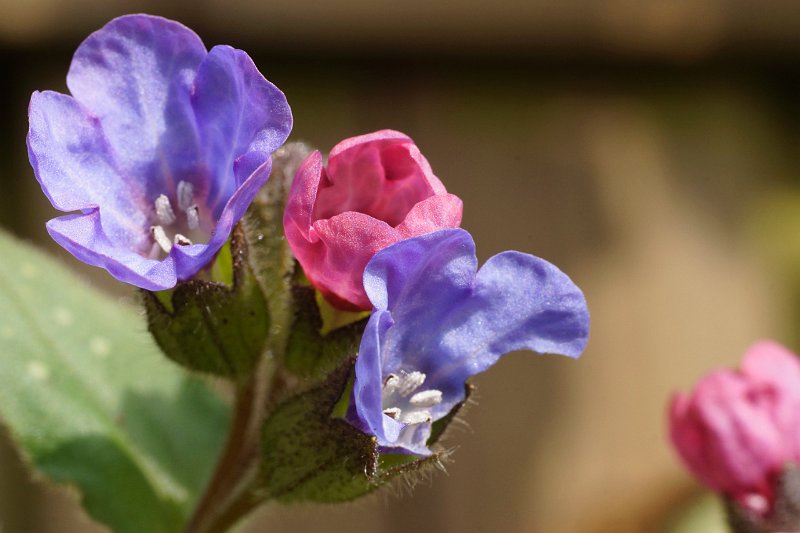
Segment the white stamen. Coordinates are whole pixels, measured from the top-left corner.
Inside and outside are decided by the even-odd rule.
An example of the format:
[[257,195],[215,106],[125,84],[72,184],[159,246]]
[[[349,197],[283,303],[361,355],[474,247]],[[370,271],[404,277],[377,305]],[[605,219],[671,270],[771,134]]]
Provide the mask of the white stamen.
[[418,371],[407,372],[402,371],[398,374],[389,374],[384,380],[382,391],[382,403],[384,407],[383,412],[387,416],[411,426],[429,422],[433,419],[430,408],[441,403],[443,394],[440,390],[432,389],[416,392],[426,379],[426,375]]
[[442,402],[442,392],[435,389],[431,389],[416,393],[410,398],[409,402],[412,406],[422,408],[432,407]]
[[391,407],[393,408],[388,408],[383,410],[383,413],[395,420],[399,418],[401,414],[401,410],[400,409],[396,407]]
[[399,378],[394,374],[390,374],[385,378],[382,390],[382,396],[384,399],[392,397],[396,392],[400,384]]
[[196,230],[199,226],[199,209],[197,205],[193,204],[186,209],[187,223],[190,230]]
[[167,196],[162,193],[155,201],[155,207],[157,219],[161,225],[171,225],[176,219],[173,209]]
[[186,237],[180,234],[175,234],[174,239],[174,244],[184,246],[193,244],[192,243],[192,241]]
[[431,420],[431,414],[427,411],[412,411],[401,414],[400,421],[409,424],[418,424],[426,422]]
[[172,244],[166,234],[162,226],[151,226],[150,230],[153,238],[155,241],[165,253],[169,253],[172,247]]
[[184,181],[180,181],[177,186],[177,200],[179,209],[185,212],[192,206],[193,200],[193,186],[191,183]]
[[426,376],[425,374],[417,371],[413,371],[402,375],[399,382],[398,392],[402,397],[406,397],[424,383]]

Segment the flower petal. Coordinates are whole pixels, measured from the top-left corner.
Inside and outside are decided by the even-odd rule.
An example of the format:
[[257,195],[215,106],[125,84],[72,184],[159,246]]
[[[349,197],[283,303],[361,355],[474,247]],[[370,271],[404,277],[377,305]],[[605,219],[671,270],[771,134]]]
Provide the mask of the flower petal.
[[120,172],[98,122],[70,96],[50,91],[32,93],[29,111],[30,126],[27,140],[29,157],[36,177],[44,192],[55,208],[64,211],[73,211],[93,208],[102,204],[104,233],[114,242],[126,242],[135,245],[144,238],[142,228],[146,225],[145,204],[141,189],[136,183],[126,179]]
[[327,219],[314,222],[310,236],[312,242],[318,239],[316,250],[316,268],[313,272],[305,271],[312,283],[322,291],[331,291],[325,296],[334,295],[344,302],[350,302],[352,310],[366,309],[370,308],[370,303],[363,291],[362,282],[362,275],[368,262],[377,251],[401,239],[397,231],[386,223],[362,213],[346,212]]
[[163,261],[148,259],[133,251],[119,246],[109,240],[101,224],[99,211],[95,209],[87,213],[66,215],[50,220],[47,224],[47,229],[52,238],[81,261],[104,268],[116,278],[122,281],[148,290],[157,291],[173,287],[176,283],[174,261],[169,257]]
[[[474,292],[463,312],[470,317],[460,341],[469,341],[475,350],[484,349],[474,345],[477,339],[481,338],[486,351],[496,357],[514,350],[527,349],[542,353],[559,354],[577,358],[584,349],[588,340],[589,317],[585,299],[581,291],[568,276],[551,263],[532,255],[514,251],[508,251],[493,256],[481,268],[477,274]],[[484,326],[485,321],[491,321],[491,329]],[[486,366],[493,364],[493,359]]]
[[355,365],[355,371],[357,378],[354,383],[353,396],[358,419],[361,423],[361,429],[377,437],[382,446],[396,439],[403,425],[393,420],[387,424],[391,438],[387,438],[384,428],[384,419],[388,418],[383,414],[382,397],[383,376],[381,370],[381,352],[382,336],[392,323],[391,317],[387,311],[378,311],[371,315],[364,332]]
[[[291,111],[284,95],[277,87],[265,79],[246,52],[224,45],[214,46],[200,65],[195,79],[193,101],[201,140],[212,175],[207,203],[213,210],[216,218],[233,190],[240,184],[257,168],[270,158],[270,154],[284,143],[291,129],[292,121]],[[235,168],[235,180],[231,178]]]
[[333,160],[338,156],[343,153],[364,144],[372,144],[381,145],[394,144],[407,147],[410,155],[417,165],[425,175],[434,194],[444,194],[447,192],[444,186],[441,182],[433,173],[430,165],[426,158],[422,155],[412,139],[406,135],[398,131],[387,129],[374,132],[346,139],[336,145],[329,153],[329,159]]
[[770,413],[751,401],[753,386],[746,378],[732,371],[724,370],[712,373],[701,380],[690,397],[678,396],[673,401],[670,416],[672,441],[690,470],[709,487],[735,496],[750,491],[769,492],[768,476],[777,472],[789,458],[789,447],[785,444],[785,440],[771,420]]
[[760,341],[748,349],[742,361],[741,373],[752,382],[760,384],[763,391],[759,396],[762,401],[768,404],[760,406],[773,417],[773,422],[782,431],[793,450],[792,455],[796,460],[800,460],[800,359],[786,348],[773,341]]
[[391,311],[393,319],[405,328],[411,324],[402,324],[407,320],[413,322],[427,322],[440,323],[439,315],[448,315],[455,304],[469,296],[477,265],[474,242],[470,234],[463,230],[442,230],[402,241],[377,253],[366,267],[363,278],[364,288],[375,309]]
[[776,342],[770,341],[761,341],[750,347],[745,354],[741,366],[742,373],[751,378],[778,386],[783,391],[800,395],[798,385],[800,381],[800,360],[791,352]]
[[340,142],[329,151],[329,158],[334,158],[343,152],[360,145],[381,141],[396,142],[413,142],[410,137],[398,131],[387,129],[374,132],[346,139]]
[[457,228],[461,224],[463,209],[463,201],[458,197],[450,193],[432,196],[416,204],[406,216],[405,220],[396,229],[406,238],[446,228]]
[[178,181],[194,174],[202,165],[202,153],[199,147],[190,97],[191,85],[195,70],[206,55],[206,49],[196,33],[176,22],[150,15],[130,15],[116,18],[88,37],[76,50],[67,78],[67,85],[76,100],[98,118],[123,174],[135,177],[146,189],[147,198],[151,201],[166,191],[173,190]]
[[376,144],[360,144],[329,159],[327,172],[323,174],[319,184],[313,214],[313,220],[329,218],[344,212],[353,211],[365,213],[394,225],[391,221],[387,220],[373,212],[368,211],[371,205],[379,201],[384,193],[384,185],[386,181],[386,171],[381,162],[381,146]]
[[305,242],[309,240],[309,231],[313,222],[312,213],[318,188],[324,172],[323,161],[320,151],[313,151],[303,160],[295,174],[287,199],[283,220],[286,237],[296,255],[305,249]]

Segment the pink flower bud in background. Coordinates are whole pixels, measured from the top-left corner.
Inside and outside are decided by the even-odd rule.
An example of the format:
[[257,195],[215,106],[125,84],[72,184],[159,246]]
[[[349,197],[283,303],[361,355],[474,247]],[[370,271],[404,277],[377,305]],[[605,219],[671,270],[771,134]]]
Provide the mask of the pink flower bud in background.
[[763,341],[748,349],[739,371],[724,369],[711,373],[700,381],[689,395],[676,394],[671,403],[669,418],[671,440],[689,470],[706,486],[727,496],[749,511],[760,516],[770,515],[775,501],[778,479],[786,464],[800,460],[800,363],[795,355],[774,342]]
[[400,240],[442,229],[459,227],[462,214],[462,201],[456,196],[448,193],[412,140],[404,134],[390,130],[381,131],[344,140],[331,149],[327,169],[318,150],[309,155],[299,168],[292,184],[284,215],[284,228],[289,245],[310,281],[332,305],[344,310],[366,310],[372,307],[363,289],[362,277],[365,266],[376,252]]

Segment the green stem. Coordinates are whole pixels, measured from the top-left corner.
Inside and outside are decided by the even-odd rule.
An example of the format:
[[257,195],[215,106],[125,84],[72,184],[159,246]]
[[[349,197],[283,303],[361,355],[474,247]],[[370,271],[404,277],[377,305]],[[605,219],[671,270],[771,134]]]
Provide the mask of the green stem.
[[252,486],[258,473],[258,455],[260,439],[260,427],[263,416],[265,390],[262,372],[256,371],[245,381],[237,385],[234,398],[233,415],[227,442],[210,481],[185,529],[186,533],[212,533],[223,532],[256,506],[258,502],[252,492]]
[[242,492],[238,498],[231,502],[227,507],[224,513],[219,516],[214,525],[214,529],[210,530],[209,533],[224,533],[263,502],[262,498],[248,490]]

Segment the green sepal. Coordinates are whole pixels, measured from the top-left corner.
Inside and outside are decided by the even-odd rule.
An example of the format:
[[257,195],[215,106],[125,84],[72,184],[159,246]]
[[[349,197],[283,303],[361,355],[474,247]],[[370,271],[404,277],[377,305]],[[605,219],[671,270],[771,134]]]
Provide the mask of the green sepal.
[[333,306],[324,298],[320,292],[316,292],[315,298],[322,322],[320,333],[324,336],[335,330],[363,320],[371,315],[370,311],[346,311],[338,309]]
[[[446,449],[438,449],[429,457],[381,452],[376,438],[361,432],[341,417],[351,394],[354,359],[350,359],[330,374],[324,381],[307,391],[285,401],[277,407],[267,419],[263,427],[261,473],[264,498],[285,502],[302,502],[331,503],[349,501],[365,495],[394,480],[401,479],[411,486],[426,473],[440,466],[449,453]],[[463,402],[453,409],[444,420],[451,421]],[[444,422],[437,431],[437,439],[448,422]]]
[[267,498],[285,502],[308,501],[332,503],[351,500],[370,492],[382,483],[377,475],[379,458],[376,439],[361,432],[341,418],[331,416],[334,407],[339,401],[347,385],[352,366],[352,362],[334,371],[323,383],[280,404],[267,419],[262,429],[262,452],[261,471],[263,485]]
[[321,333],[323,322],[314,289],[309,286],[295,286],[293,290],[295,309],[295,313],[287,344],[285,363],[286,369],[299,377],[315,379],[322,378],[349,359],[355,357],[367,320],[364,318],[334,330],[325,335]]
[[170,359],[192,370],[230,378],[238,378],[251,372],[261,356],[270,328],[270,318],[268,306],[246,260],[248,256],[247,246],[241,226],[236,225],[230,243],[233,274],[233,287],[222,283],[199,280],[191,280],[176,287],[172,292],[170,306],[163,305],[163,296],[142,290],[144,304],[147,314],[148,328],[162,350]]

